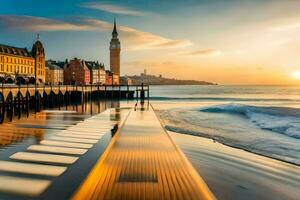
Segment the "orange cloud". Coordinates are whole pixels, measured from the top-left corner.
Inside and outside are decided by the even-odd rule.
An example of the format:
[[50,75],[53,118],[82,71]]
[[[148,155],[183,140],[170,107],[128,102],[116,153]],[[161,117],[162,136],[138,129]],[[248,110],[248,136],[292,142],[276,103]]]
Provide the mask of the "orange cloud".
[[80,5],[82,7],[108,12],[116,14],[128,15],[137,16],[143,16],[147,14],[144,12],[138,11],[128,7],[111,4],[107,3],[93,2],[87,2],[89,3],[84,3]]
[[182,53],[185,55],[198,56],[219,56],[225,53],[219,50],[213,49],[204,49],[202,50],[187,52]]

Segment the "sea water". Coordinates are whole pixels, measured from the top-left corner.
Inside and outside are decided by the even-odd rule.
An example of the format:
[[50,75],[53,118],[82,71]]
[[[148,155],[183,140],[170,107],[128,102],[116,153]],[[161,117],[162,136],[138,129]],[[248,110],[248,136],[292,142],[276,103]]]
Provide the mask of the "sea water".
[[300,87],[294,86],[152,86],[150,90],[152,102],[173,103],[180,105],[173,108],[161,108],[159,114],[165,125],[166,129],[174,132],[199,136],[209,138],[226,145],[243,149],[255,153],[295,164],[300,165]]

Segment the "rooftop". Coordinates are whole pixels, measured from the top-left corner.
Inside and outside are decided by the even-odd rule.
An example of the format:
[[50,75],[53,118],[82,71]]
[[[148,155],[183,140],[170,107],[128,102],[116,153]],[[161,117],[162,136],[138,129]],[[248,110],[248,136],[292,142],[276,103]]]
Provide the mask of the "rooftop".
[[51,70],[63,70],[56,62],[52,61],[46,61],[46,67],[47,67]]
[[26,49],[28,48],[22,48],[16,47],[0,44],[0,53],[12,55],[19,56],[28,57],[32,57],[32,56],[28,50]]

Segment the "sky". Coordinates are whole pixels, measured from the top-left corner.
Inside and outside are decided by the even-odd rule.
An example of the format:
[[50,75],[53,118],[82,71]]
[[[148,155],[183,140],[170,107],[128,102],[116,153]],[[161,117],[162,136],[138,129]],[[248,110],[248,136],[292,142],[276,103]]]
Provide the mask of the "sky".
[[71,59],[75,57],[87,60],[97,60],[105,63],[106,68],[109,68],[109,44],[111,37],[113,19],[116,18],[121,44],[121,75],[129,75],[140,74],[146,68],[148,73],[172,78],[202,80],[220,84],[271,85],[300,85],[300,0],[155,0],[121,0],[117,1],[77,0],[0,0],[0,43],[20,47],[26,47],[30,49],[38,32],[45,49],[47,59],[60,60]]

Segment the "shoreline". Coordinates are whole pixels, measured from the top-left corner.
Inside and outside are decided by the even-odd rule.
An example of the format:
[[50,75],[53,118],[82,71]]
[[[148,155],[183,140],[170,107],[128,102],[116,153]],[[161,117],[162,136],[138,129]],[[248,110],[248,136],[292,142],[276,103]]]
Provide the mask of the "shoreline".
[[294,200],[298,199],[297,188],[300,188],[300,167],[296,165],[260,155],[237,148],[228,146],[218,142],[215,142],[211,139],[168,131],[171,137],[184,153],[218,199],[240,199],[242,195],[246,199],[289,199]]
[[[209,134],[204,131],[197,130],[185,128],[180,128],[168,121],[168,117],[164,116],[164,112],[170,110],[175,110],[183,107],[188,110],[190,108],[206,106],[210,106],[219,105],[219,102],[187,102],[189,103],[181,102],[169,102],[157,101],[152,103],[154,108],[164,125],[165,129],[169,131],[174,132],[185,135],[190,135],[204,138],[213,140],[226,146],[246,151],[253,154],[262,156],[273,159],[291,164],[296,166],[300,166],[299,160],[293,157],[285,157],[284,154],[268,154],[271,152],[265,152],[260,149],[252,149],[246,145],[247,146],[241,145],[238,143],[231,144],[231,141],[221,135],[216,134],[216,136]],[[286,137],[286,135],[279,133],[273,133],[279,136],[277,137]],[[181,122],[184,123],[184,121]]]
[[261,156],[272,159],[286,163],[300,167],[300,164],[299,164],[284,160],[274,157],[269,156],[262,153],[257,152],[242,148],[232,145],[224,143],[220,141],[213,139],[215,138],[210,137],[206,137],[204,133],[203,135],[190,134],[168,130],[164,124],[165,129],[169,132],[171,132],[184,135],[188,135],[202,138],[206,139],[211,140],[215,143],[218,143],[228,147],[233,148],[240,150],[242,150],[246,152]]

